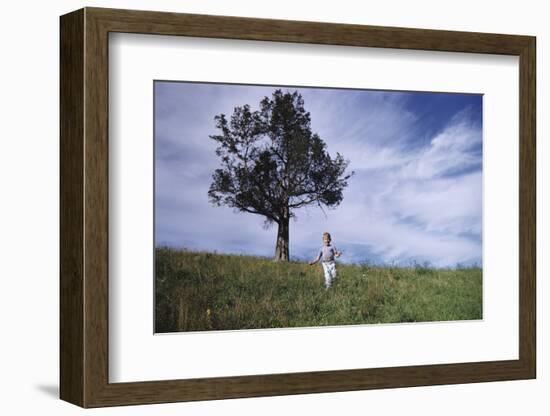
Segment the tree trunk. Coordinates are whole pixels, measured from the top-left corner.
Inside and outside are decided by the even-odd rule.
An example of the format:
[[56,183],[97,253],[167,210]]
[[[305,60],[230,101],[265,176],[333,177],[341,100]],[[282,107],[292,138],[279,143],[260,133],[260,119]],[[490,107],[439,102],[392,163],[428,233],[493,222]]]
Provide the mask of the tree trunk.
[[275,254],[275,261],[289,261],[289,217],[282,217],[278,224],[278,229],[276,245]]

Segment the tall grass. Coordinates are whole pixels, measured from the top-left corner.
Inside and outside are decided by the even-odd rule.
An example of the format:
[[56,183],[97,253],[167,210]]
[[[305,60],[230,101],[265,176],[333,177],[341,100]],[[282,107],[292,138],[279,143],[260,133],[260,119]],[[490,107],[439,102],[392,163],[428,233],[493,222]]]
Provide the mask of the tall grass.
[[337,265],[338,278],[333,287],[328,290],[324,288],[322,266],[293,262],[276,262],[262,258],[157,248],[155,262],[155,332],[166,332],[320,326],[329,325],[465,320],[482,319],[482,272],[480,268],[436,269],[418,265],[407,268],[389,267],[377,267],[366,265]]

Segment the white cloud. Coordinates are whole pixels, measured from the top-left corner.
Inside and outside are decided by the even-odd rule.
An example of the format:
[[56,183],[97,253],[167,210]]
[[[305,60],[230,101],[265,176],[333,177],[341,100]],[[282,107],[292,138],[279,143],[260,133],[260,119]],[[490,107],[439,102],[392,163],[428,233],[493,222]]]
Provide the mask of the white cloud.
[[[396,148],[382,148],[374,155],[392,154],[391,158],[381,158],[377,163],[369,165],[361,172],[362,178],[356,182],[352,179],[341,207],[335,212],[329,212],[327,220],[312,216],[301,222],[300,227],[319,230],[329,228],[338,239],[349,244],[364,244],[384,262],[409,260],[428,261],[438,266],[453,265],[460,262],[479,262],[481,258],[481,242],[475,236],[480,236],[482,228],[482,177],[480,169],[476,169],[469,173],[457,175],[444,175],[449,172],[476,167],[482,159],[471,155],[471,149],[481,142],[481,131],[467,121],[467,113],[454,118],[448,126],[431,140],[429,146],[418,151],[406,153]],[[352,257],[357,259],[357,252]]]

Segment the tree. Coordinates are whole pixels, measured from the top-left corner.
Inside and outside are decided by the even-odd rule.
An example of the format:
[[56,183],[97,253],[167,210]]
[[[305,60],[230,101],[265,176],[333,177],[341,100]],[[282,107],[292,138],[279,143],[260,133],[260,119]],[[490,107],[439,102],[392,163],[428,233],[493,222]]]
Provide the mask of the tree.
[[275,90],[271,98],[262,98],[259,111],[252,111],[249,105],[235,108],[230,120],[223,114],[215,116],[216,127],[220,134],[208,136],[217,142],[216,155],[220,158],[221,168],[215,170],[208,193],[210,202],[218,206],[226,205],[240,211],[264,216],[266,228],[276,222],[278,226],[275,254],[275,260],[289,261],[289,219],[295,216],[295,210],[311,204],[316,204],[320,207],[334,208],[340,204],[343,198],[343,191],[353,173],[345,174],[349,162],[338,152],[335,158],[331,158],[322,139],[311,131],[311,114],[305,110],[303,97],[296,91],[292,93]]

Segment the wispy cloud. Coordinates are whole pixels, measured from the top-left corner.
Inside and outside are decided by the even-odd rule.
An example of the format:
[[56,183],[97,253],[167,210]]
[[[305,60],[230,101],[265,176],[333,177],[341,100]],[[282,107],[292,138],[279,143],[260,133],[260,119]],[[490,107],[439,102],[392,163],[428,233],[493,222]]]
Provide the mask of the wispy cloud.
[[[342,204],[337,209],[321,212],[317,207],[297,211],[297,220],[291,224],[291,257],[311,258],[320,244],[321,232],[330,230],[339,248],[345,251],[343,261],[401,262],[428,261],[437,266],[447,266],[459,263],[480,263],[482,254],[482,165],[481,97],[452,94],[417,93],[323,89],[300,89],[312,118],[312,127],[326,142],[330,153],[340,152],[350,160],[350,168],[356,172],[345,192]],[[212,172],[218,165],[214,143],[207,136],[214,133],[213,116],[220,113],[230,114],[235,106],[250,103],[254,108],[263,96],[271,94],[274,88],[207,84],[157,83],[155,91],[156,205],[156,243],[195,249],[269,256],[273,254],[276,229],[263,229],[261,217],[236,212],[226,207],[214,207],[209,204],[207,194]]]

